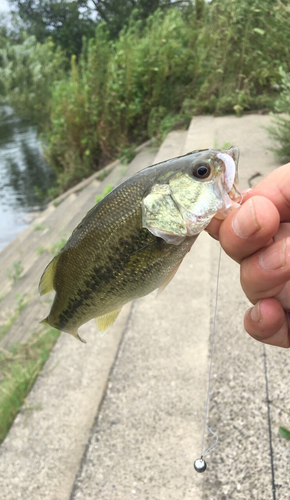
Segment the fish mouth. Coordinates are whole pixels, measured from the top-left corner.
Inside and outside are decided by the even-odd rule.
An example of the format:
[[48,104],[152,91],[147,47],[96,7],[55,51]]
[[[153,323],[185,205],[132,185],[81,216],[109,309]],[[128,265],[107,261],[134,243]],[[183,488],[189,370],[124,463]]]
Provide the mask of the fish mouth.
[[239,148],[236,146],[232,146],[230,149],[226,150],[226,154],[228,154],[234,160],[235,168],[235,172],[234,181],[232,186],[228,194],[229,194],[230,199],[235,203],[241,204],[242,200],[242,195],[239,190],[238,168],[239,154],[240,156]]
[[218,158],[222,160],[225,166],[225,170],[221,178],[220,189],[221,194],[223,203],[223,207],[216,213],[216,218],[221,219],[225,219],[228,214],[234,209],[240,205],[242,201],[242,195],[239,190],[238,185],[238,171],[239,149],[237,146],[233,146],[227,150],[224,150],[217,154]]

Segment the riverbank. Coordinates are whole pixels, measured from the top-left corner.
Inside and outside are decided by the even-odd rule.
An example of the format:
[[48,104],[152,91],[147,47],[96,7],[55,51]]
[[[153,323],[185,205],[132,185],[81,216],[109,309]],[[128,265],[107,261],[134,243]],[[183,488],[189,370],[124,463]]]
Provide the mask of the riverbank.
[[[203,476],[195,473],[192,463],[200,454],[214,300],[218,244],[203,233],[198,239],[174,279],[158,299],[152,296],[145,297],[124,310],[113,328],[103,338],[97,335],[94,321],[85,325],[81,333],[88,343],[83,345],[67,334],[62,334],[0,449],[0,473],[2,494],[8,500],[18,497],[28,500],[77,500],[87,498],[108,498],[126,500],[135,496],[145,500],[204,498],[208,500],[216,497],[268,500],[272,494],[272,483],[265,383],[263,346],[247,336],[243,330],[242,321],[243,313],[248,306],[239,285],[239,266],[223,255],[222,262],[209,425],[219,436],[219,443],[207,458],[208,470]],[[107,184],[116,185],[121,176],[130,174],[143,166],[138,161],[154,163],[196,148],[217,147],[229,142],[237,144],[241,151],[239,170],[241,188],[247,188],[249,179],[256,175],[254,183],[278,166],[268,147],[268,137],[264,127],[269,124],[270,116],[250,115],[239,119],[235,117],[198,117],[194,119],[188,132],[175,132],[170,134],[157,154],[145,148],[126,169],[118,164],[101,184],[92,183],[77,194],[72,194],[54,209],[54,225],[58,220],[59,228],[50,244],[59,238],[63,214],[76,210],[79,221],[92,204],[96,194],[102,193]],[[286,500],[290,488],[289,443],[278,434],[279,425],[289,426],[288,352],[266,346],[275,484],[280,499]],[[26,337],[49,308],[49,303],[38,297],[36,288],[41,270],[50,257],[46,250],[18,282],[18,287],[31,283],[33,300],[22,313],[13,331],[15,336],[23,324]],[[75,219],[65,226],[70,230],[77,224]],[[20,288],[11,289],[10,299]],[[10,339],[6,338],[6,348],[9,352]],[[30,239],[38,247],[31,232]],[[212,445],[210,434],[206,443]],[[80,196],[83,204],[77,205]]]

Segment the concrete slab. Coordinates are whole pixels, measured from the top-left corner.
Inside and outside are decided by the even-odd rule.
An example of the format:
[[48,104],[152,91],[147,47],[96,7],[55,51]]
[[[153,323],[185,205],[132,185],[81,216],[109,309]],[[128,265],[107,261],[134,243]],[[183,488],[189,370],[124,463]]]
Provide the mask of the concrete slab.
[[134,303],[133,312],[125,334],[124,341],[110,379],[107,393],[91,434],[91,439],[80,471],[77,478],[71,500],[108,498],[114,500],[134,498],[157,500],[177,500],[187,498],[202,499],[203,477],[193,472],[193,461],[200,455],[202,423],[205,403],[208,366],[208,339],[210,328],[210,272],[212,251],[216,251],[218,244],[210,239],[206,234],[202,234],[184,261],[174,279],[163,293],[157,299],[154,293]]

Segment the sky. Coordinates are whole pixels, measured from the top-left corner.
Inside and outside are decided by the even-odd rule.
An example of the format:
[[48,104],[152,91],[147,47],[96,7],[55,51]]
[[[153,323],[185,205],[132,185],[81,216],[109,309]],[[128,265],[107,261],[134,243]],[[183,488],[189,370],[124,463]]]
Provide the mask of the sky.
[[0,12],[5,12],[9,11],[9,5],[7,1],[8,0],[0,0]]

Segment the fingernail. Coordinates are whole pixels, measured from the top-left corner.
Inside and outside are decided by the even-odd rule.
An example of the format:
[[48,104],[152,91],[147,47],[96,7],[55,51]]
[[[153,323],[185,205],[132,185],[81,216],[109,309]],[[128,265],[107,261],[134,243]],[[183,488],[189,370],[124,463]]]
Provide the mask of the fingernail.
[[255,305],[255,306],[250,309],[250,314],[252,321],[256,322],[260,322],[262,319],[262,317],[260,311],[260,301],[258,301]]
[[253,199],[252,198],[244,205],[242,205],[240,209],[235,216],[232,221],[232,227],[235,233],[242,239],[246,239],[261,229],[257,221]]
[[276,244],[273,244],[266,248],[261,251],[259,255],[259,263],[261,267],[265,270],[269,271],[276,270],[286,265],[286,251],[287,245],[289,249],[290,242],[290,238],[285,238]]

